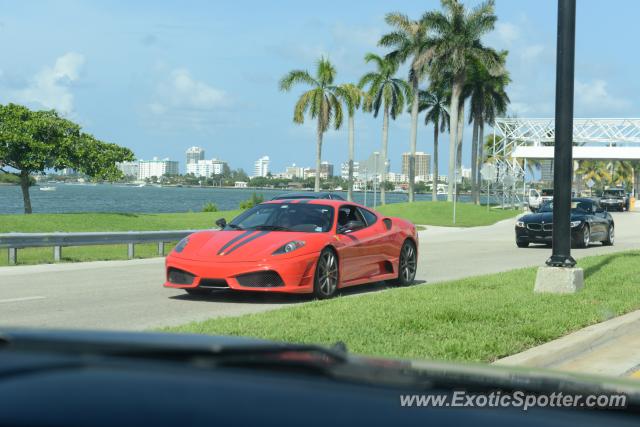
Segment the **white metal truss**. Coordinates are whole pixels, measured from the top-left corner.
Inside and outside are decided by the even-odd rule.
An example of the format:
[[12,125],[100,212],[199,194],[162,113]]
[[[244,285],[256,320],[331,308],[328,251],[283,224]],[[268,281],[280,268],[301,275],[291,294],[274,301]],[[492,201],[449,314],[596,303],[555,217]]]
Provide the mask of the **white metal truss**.
[[[501,175],[508,174],[521,181],[523,199],[526,191],[525,172],[527,158],[552,158],[551,152],[555,139],[555,119],[535,118],[497,118],[493,128],[495,141],[497,136],[502,137],[498,143],[493,144],[493,150],[491,154],[498,169],[503,171]],[[578,118],[573,120],[573,143],[581,147],[576,147],[576,154],[583,153],[582,158],[621,159],[640,159],[640,118]],[[498,191],[502,193],[503,199],[506,192],[513,193],[513,186],[507,188],[500,183],[501,177],[497,177]],[[520,203],[520,196],[515,197]]]

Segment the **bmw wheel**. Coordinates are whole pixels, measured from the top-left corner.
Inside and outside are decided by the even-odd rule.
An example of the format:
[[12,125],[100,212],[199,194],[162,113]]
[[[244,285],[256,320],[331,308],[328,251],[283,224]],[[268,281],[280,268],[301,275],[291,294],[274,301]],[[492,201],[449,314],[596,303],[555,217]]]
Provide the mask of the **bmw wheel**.
[[580,240],[579,245],[581,248],[585,248],[589,247],[590,241],[590,229],[589,225],[585,225],[583,229],[581,242]]
[[337,290],[339,277],[338,260],[336,255],[333,250],[326,248],[321,253],[316,268],[314,279],[314,294],[317,298],[322,299],[331,298]]
[[404,286],[413,283],[417,269],[417,254],[415,246],[413,242],[409,240],[406,240],[401,248],[399,260],[398,277],[393,282],[398,285]]
[[608,229],[607,238],[602,242],[604,246],[613,246],[615,241],[615,229],[613,224],[611,224]]

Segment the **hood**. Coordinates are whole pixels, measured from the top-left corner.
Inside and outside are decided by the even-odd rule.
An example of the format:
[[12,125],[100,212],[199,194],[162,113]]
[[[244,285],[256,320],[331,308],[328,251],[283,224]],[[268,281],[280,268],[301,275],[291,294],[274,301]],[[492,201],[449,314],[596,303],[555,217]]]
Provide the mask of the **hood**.
[[313,252],[314,248],[318,248],[321,241],[327,241],[330,233],[311,233],[276,231],[245,230],[241,231],[231,230],[223,230],[219,231],[205,231],[195,233],[189,236],[189,242],[181,253],[173,251],[172,255],[181,258],[204,261],[229,262],[255,262],[271,257],[273,252],[290,241],[304,241],[306,245],[288,255],[284,254],[277,257],[298,256]]
[[[553,222],[553,216],[552,212],[546,212],[542,213],[538,213],[525,215],[519,219],[525,223],[525,224],[530,223],[543,223],[547,224]],[[570,220],[572,221],[579,220],[583,220],[587,214],[579,213],[571,213]]]

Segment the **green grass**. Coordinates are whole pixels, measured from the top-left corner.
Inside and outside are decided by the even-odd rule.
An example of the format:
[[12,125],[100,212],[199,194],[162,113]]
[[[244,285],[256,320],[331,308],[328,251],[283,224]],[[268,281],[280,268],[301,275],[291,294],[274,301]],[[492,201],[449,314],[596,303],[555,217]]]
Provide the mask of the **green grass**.
[[456,224],[452,223],[453,213],[453,203],[449,202],[415,202],[413,203],[397,203],[389,204],[379,207],[377,210],[385,215],[401,217],[409,220],[415,224],[439,226],[449,226],[466,227],[490,225],[504,219],[512,218],[517,215],[521,211],[495,209],[487,210],[486,206],[480,206],[469,203],[456,203]]
[[[125,231],[173,230],[213,228],[216,219],[223,217],[230,219],[239,214],[241,210],[207,213],[177,213],[155,214],[84,213],[64,214],[0,215],[0,233],[15,232],[44,232]],[[69,247],[62,250],[62,262],[73,262],[103,260],[116,260],[127,259],[127,245],[101,245],[99,246]],[[53,262],[53,248],[28,248],[18,250],[18,264],[37,264]],[[158,256],[156,244],[140,244],[135,246],[135,258],[145,258]],[[8,266],[8,257],[3,249],[4,255],[0,257],[0,266]],[[174,245],[165,245],[165,252],[169,251]]]
[[579,264],[585,271],[585,289],[574,295],[533,294],[536,268],[521,269],[499,274],[480,276],[437,284],[396,289],[350,297],[343,297],[234,318],[219,318],[165,329],[174,332],[249,336],[289,342],[329,344],[341,341],[354,353],[406,358],[423,358],[445,360],[490,362],[557,338],[591,324],[640,308],[640,278],[637,274],[637,267],[640,263],[640,250],[580,259]]

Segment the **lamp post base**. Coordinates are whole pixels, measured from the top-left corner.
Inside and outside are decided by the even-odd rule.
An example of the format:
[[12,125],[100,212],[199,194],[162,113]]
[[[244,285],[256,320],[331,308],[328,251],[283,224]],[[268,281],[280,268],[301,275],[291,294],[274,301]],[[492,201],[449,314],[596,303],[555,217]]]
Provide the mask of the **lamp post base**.
[[551,267],[540,267],[537,273],[534,291],[536,293],[549,293],[566,294],[575,293],[581,290],[584,286],[583,271],[581,268]]
[[576,262],[574,258],[570,256],[562,255],[553,255],[546,261],[546,265],[550,267],[566,267],[570,268],[575,266]]

